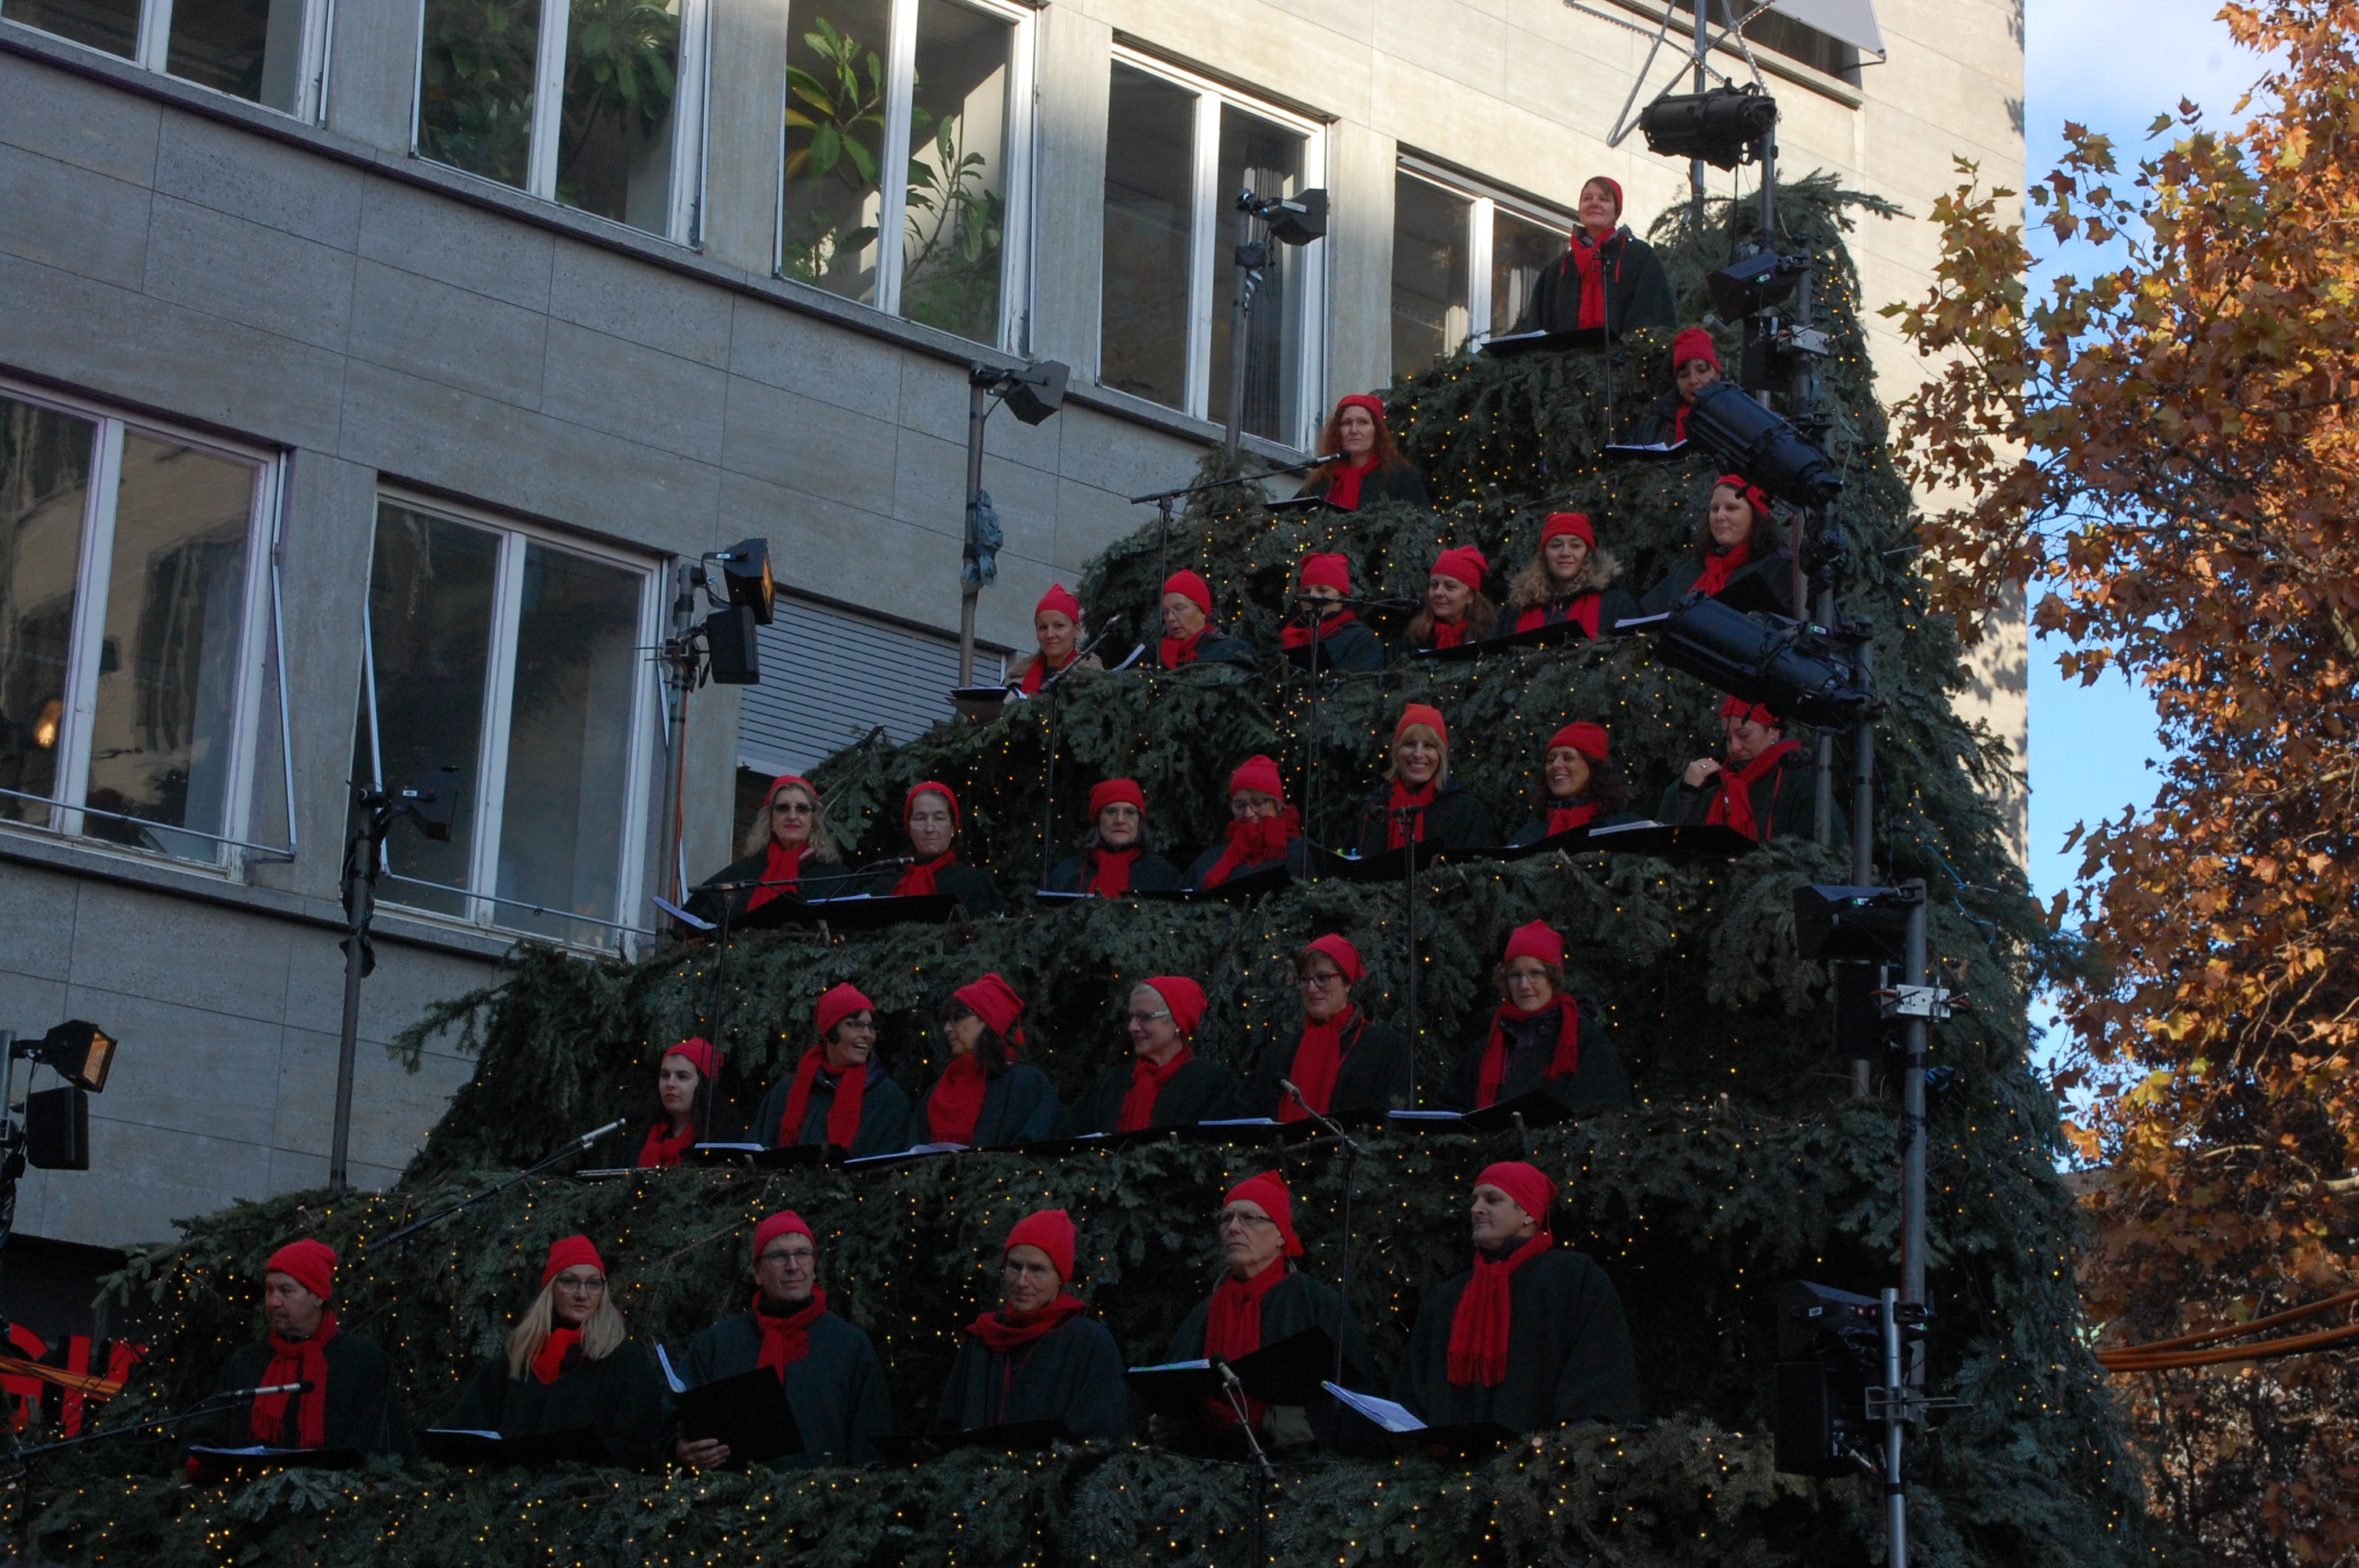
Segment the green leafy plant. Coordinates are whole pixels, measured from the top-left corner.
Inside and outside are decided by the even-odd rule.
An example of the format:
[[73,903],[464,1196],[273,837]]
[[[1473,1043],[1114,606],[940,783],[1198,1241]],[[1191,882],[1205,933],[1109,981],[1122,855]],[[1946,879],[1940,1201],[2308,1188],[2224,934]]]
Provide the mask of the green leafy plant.
[[677,0],[573,0],[561,112],[558,196],[560,201],[622,217],[629,167],[668,124],[677,92],[676,69],[680,41]]
[[802,41],[821,64],[818,71],[789,66],[785,179],[803,179],[813,189],[781,255],[785,275],[805,282],[821,284],[840,255],[860,252],[875,239],[875,225],[840,226],[819,188],[833,182],[855,197],[875,188],[882,162],[887,73],[878,54],[821,16]]
[[1005,225],[1005,198],[985,187],[990,167],[984,155],[966,150],[964,114],[946,116],[936,129],[929,157],[913,157],[909,164],[907,214],[908,254],[902,293],[902,314],[972,339],[994,341],[1000,282],[1000,262]]
[[513,186],[524,185],[529,159],[539,7],[529,0],[428,0],[424,19],[419,143],[421,155]]

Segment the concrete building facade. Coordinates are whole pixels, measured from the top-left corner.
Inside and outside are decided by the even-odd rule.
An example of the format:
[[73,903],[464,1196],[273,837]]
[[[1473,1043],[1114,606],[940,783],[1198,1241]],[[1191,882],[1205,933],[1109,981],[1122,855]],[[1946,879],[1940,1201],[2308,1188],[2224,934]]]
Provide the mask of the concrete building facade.
[[[769,538],[781,590],[924,660],[957,629],[969,369],[1054,358],[1074,371],[1064,413],[1036,427],[993,419],[984,479],[1007,535],[979,628],[988,647],[1025,646],[1034,599],[1143,518],[1125,495],[1182,481],[1227,415],[1233,190],[1331,192],[1328,237],[1284,254],[1256,299],[1242,422],[1260,451],[1296,456],[1327,405],[1510,319],[1536,258],[1553,256],[1587,175],[1620,179],[1635,227],[1686,195],[1686,166],[1604,143],[1660,16],[1642,0],[668,0],[663,6],[444,0],[0,0],[0,1029],[92,1018],[124,1041],[115,1076],[92,1108],[91,1170],[27,1175],[16,1220],[24,1234],[105,1246],[168,1236],[170,1219],[325,1178],[341,995],[339,874],[348,778],[461,768],[459,830],[442,846],[397,829],[362,1029],[354,1180],[391,1181],[470,1065],[446,1050],[405,1074],[382,1048],[428,1002],[484,982],[520,938],[609,951],[651,923],[667,777],[682,780],[683,861],[697,873],[727,861],[738,769],[809,759],[741,715],[737,687],[697,693],[676,759],[652,663],[679,564],[751,535]],[[1854,244],[1870,306],[1928,288],[1935,242],[1922,220],[1962,154],[2008,175],[2022,162],[2017,0],[1881,0],[1882,62],[1780,12],[1747,30],[1782,112],[1781,168],[1826,168],[1913,216],[1864,225]],[[2022,741],[2021,640],[1995,654],[1982,698],[1998,732]],[[1916,361],[1874,324],[1888,395],[1914,380]]]

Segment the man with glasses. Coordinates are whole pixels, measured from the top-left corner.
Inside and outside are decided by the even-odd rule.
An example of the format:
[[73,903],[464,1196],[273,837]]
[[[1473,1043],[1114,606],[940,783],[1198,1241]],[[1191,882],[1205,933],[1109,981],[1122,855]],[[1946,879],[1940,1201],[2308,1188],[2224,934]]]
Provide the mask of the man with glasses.
[[1196,1054],[1191,1039],[1206,1010],[1205,993],[1193,979],[1158,975],[1135,986],[1127,1000],[1126,1023],[1132,1049],[1131,1061],[1107,1067],[1088,1087],[1066,1114],[1060,1130],[1063,1136],[1136,1131],[1187,1125],[1231,1114],[1240,1080],[1226,1067]]
[[[1313,1113],[1346,1119],[1380,1119],[1387,1110],[1409,1107],[1411,1082],[1409,1041],[1402,1034],[1370,1022],[1353,1001],[1353,989],[1365,975],[1357,948],[1341,935],[1328,935],[1312,941],[1297,955],[1297,976],[1305,1023],[1295,1040],[1278,1039],[1266,1051],[1239,1102],[1237,1114],[1292,1122]],[[1301,1095],[1299,1101],[1284,1087],[1290,1082]]]
[[[779,1376],[804,1442],[804,1452],[777,1461],[781,1469],[862,1464],[878,1458],[877,1440],[893,1434],[894,1423],[885,1372],[866,1334],[827,1310],[827,1292],[816,1282],[817,1255],[811,1230],[797,1214],[786,1210],[764,1219],[756,1229],[753,1247],[755,1294],[748,1310],[714,1325],[691,1344],[678,1371],[690,1388],[764,1367]],[[717,1440],[675,1438],[673,1450],[679,1461],[702,1469],[729,1465],[729,1447]]]

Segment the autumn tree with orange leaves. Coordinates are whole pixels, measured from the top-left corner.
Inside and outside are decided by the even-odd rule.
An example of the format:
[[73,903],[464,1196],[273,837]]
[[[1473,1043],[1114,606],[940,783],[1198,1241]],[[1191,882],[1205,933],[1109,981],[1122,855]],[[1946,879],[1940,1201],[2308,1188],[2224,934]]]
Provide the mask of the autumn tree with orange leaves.
[[2007,219],[2012,191],[1982,186],[1972,165],[1937,209],[1944,257],[1930,297],[1888,312],[1940,371],[1897,411],[1905,468],[1934,502],[1921,536],[1939,601],[1973,633],[2016,582],[2031,585],[2036,626],[2064,642],[2063,669],[2088,683],[2118,667],[2154,697],[2167,753],[2151,808],[2080,828],[2080,886],[2049,912],[2088,942],[2091,963],[2061,987],[2072,1039],[2057,1086],[2086,1099],[2069,1130],[2093,1172],[2083,1293],[2104,1346],[2222,1330],[2215,1365],[2115,1376],[2147,1453],[2155,1508],[2216,1562],[2359,1563],[2359,1340],[2332,1332],[2359,1323],[2353,1303],[2300,1320],[2309,1352],[2243,1360],[2241,1325],[2359,1286],[2359,20],[2348,0],[2288,3],[2223,10],[2236,40],[2270,62],[2234,130],[2212,129],[2190,103],[2154,124],[2159,153],[2125,168],[2106,138],[2068,124],[2069,155],[2028,196],[2027,216],[2059,238],[2125,244],[2123,265],[2029,296],[2023,232]]

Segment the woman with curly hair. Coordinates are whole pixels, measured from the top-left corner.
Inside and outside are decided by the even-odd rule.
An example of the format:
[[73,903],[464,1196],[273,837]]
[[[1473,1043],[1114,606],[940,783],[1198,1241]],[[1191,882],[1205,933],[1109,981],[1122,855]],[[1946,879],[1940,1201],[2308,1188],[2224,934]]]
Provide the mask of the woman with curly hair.
[[1616,586],[1622,568],[1613,554],[1596,547],[1593,525],[1584,513],[1551,513],[1543,523],[1539,550],[1509,583],[1506,611],[1513,618],[1512,632],[1523,633],[1568,622],[1578,624],[1587,638],[1613,635],[1617,622],[1638,614],[1636,601]]
[[1313,471],[1300,494],[1320,496],[1336,509],[1353,511],[1382,501],[1398,501],[1422,507],[1430,504],[1420,475],[1399,453],[1386,427],[1382,401],[1372,395],[1354,393],[1340,399],[1321,434],[1317,451],[1329,460]]

